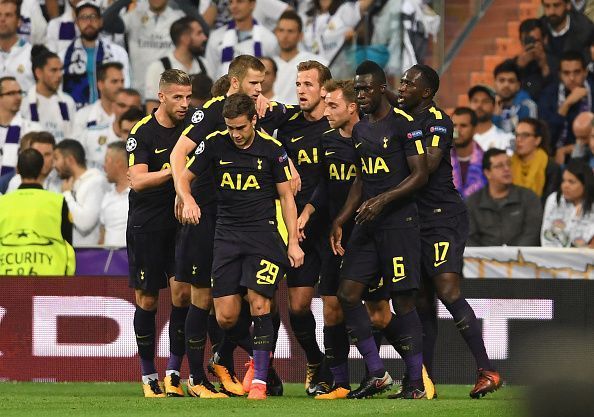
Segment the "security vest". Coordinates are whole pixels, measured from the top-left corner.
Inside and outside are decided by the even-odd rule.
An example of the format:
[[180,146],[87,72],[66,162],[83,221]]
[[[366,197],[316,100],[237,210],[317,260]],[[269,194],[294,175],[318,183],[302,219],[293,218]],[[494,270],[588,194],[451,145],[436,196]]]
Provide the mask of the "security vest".
[[75,256],[73,247],[63,239],[61,231],[63,196],[59,194],[40,189],[25,188],[16,190],[6,195],[0,197],[0,275],[16,275],[25,276],[29,275],[50,276],[75,275]]

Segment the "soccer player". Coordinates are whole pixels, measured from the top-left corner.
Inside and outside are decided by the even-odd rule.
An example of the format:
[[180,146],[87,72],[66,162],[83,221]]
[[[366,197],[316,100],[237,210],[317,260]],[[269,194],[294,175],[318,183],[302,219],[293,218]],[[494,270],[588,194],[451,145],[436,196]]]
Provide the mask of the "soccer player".
[[[173,69],[164,71],[159,82],[159,106],[155,112],[139,121],[131,131],[126,146],[129,157],[130,198],[127,237],[130,268],[130,286],[135,288],[136,308],[134,318],[134,327],[141,365],[143,388],[145,397],[183,396],[179,373],[185,349],[184,326],[190,298],[190,285],[174,281],[174,253],[177,222],[172,211],[174,206],[175,194],[170,168],[169,155],[182,131],[191,95],[191,84],[189,76],[182,71]],[[154,362],[155,348],[155,321],[159,290],[171,286],[172,307],[169,326],[170,349],[171,353],[166,369],[165,392],[159,381]]]
[[[322,135],[331,128],[324,114],[325,105],[322,95],[322,85],[332,77],[327,67],[316,61],[305,61],[298,64],[297,70],[296,89],[299,100],[300,111],[296,113],[277,129],[277,137],[283,144],[301,178],[301,188],[295,197],[299,214],[310,199],[322,175],[321,152]],[[307,359],[305,389],[308,395],[314,395],[318,389],[327,390],[329,386],[327,371],[322,365],[323,355],[317,342],[315,334],[316,323],[311,308],[311,303],[314,293],[314,288],[319,278],[321,263],[322,232],[327,224],[327,216],[317,214],[307,224],[306,230],[302,231],[308,238],[301,243],[306,255],[304,265],[298,269],[290,269],[287,274],[287,280],[289,299],[289,316],[292,329],[296,339],[304,351]]]
[[[351,337],[366,362],[369,375],[356,390],[350,392],[346,398],[365,398],[389,389],[393,383],[382,362],[372,336],[370,319],[361,302],[362,294],[378,276],[382,276],[391,293],[395,315],[384,330],[391,344],[399,346],[398,351],[405,353],[403,357],[410,377],[405,388],[407,398],[419,398],[425,395],[422,377],[422,327],[415,306],[415,293],[419,285],[420,239],[417,210],[413,195],[428,181],[424,146],[421,141],[422,132],[415,131],[412,117],[401,110],[392,108],[385,95],[386,80],[384,71],[375,62],[365,61],[356,69],[355,89],[360,110],[367,115],[354,128],[352,134],[353,143],[361,162],[360,172],[338,217],[334,219],[330,238],[334,253],[344,255],[340,283],[337,294],[343,310],[345,323]],[[342,244],[342,228],[356,211],[356,223],[349,240],[346,254]]]
[[[216,208],[214,186],[214,179],[205,172],[200,178],[192,182],[192,195],[201,208],[202,220],[198,225],[183,225],[178,238],[177,257],[177,280],[191,283],[191,304],[187,319],[186,330],[188,359],[194,386],[206,378],[203,365],[205,340],[209,313],[212,306],[211,278],[212,253]],[[171,154],[172,175],[176,183],[180,177],[185,167],[187,155],[191,154],[208,136],[218,131],[224,131],[226,126],[222,111],[227,98],[223,96],[216,96],[204,104],[202,108],[194,112],[190,118],[191,124],[183,132]],[[232,353],[235,345],[241,345],[251,356],[251,339],[249,333],[249,315],[247,321],[242,318],[237,326],[226,330],[227,343],[220,346],[223,350],[218,350],[208,368],[221,380],[222,391],[229,395],[244,395],[244,387],[234,375]],[[229,68],[230,85],[227,93],[227,97],[240,92],[248,95],[255,101],[260,100],[261,84],[264,78],[264,66],[257,58],[247,55],[241,55],[233,60]],[[285,119],[285,107],[277,104],[259,124],[271,132]],[[277,312],[274,316],[276,330],[281,323]],[[179,220],[181,212],[181,207],[178,203],[176,210]]]
[[[176,182],[177,192],[183,204],[182,221],[196,225],[201,219],[200,209],[190,194],[190,182],[212,168],[214,172],[218,206],[213,258],[212,275],[214,304],[218,323],[224,329],[229,329],[237,323],[241,308],[242,296],[247,292],[254,329],[253,339],[255,372],[247,399],[261,400],[266,398],[266,382],[274,335],[274,330],[271,315],[271,302],[279,280],[289,266],[298,267],[303,263],[304,254],[299,246],[297,232],[297,214],[290,182],[291,177],[288,157],[280,142],[264,133],[255,130],[257,119],[255,104],[250,96],[240,93],[228,97],[222,110],[228,130],[216,132],[199,143],[190,166],[190,171],[184,171],[184,177]],[[282,214],[288,233],[288,247],[286,248],[277,228],[275,199],[279,196]]]
[[[353,126],[359,122],[359,111],[353,81],[339,81],[329,80],[324,85],[326,106],[324,113],[332,129],[322,135],[322,151],[320,155],[323,167],[323,176],[312,197],[305,206],[298,219],[298,226],[303,240],[308,238],[302,233],[312,214],[327,208],[330,219],[335,219],[347,198],[349,190],[357,176],[357,154],[351,140]],[[350,343],[344,322],[342,309],[336,295],[339,283],[341,256],[333,255],[329,244],[327,228],[324,235],[323,260],[318,290],[323,302],[325,356],[334,378],[334,384],[330,392],[316,395],[315,399],[343,399],[350,392],[348,358]],[[365,298],[374,327],[383,328],[382,322],[390,319],[391,313],[388,305],[389,295],[384,291],[383,280],[378,279],[378,286],[372,288]],[[343,227],[343,240],[347,242],[355,222],[353,216]]]
[[502,385],[499,373],[495,371],[487,355],[479,323],[472,308],[461,294],[460,286],[463,263],[463,254],[469,230],[467,209],[463,201],[453,184],[450,154],[453,138],[453,123],[445,112],[437,107],[433,99],[439,88],[439,76],[433,69],[425,65],[417,64],[404,73],[398,92],[398,102],[400,107],[413,116],[420,125],[427,150],[427,161],[430,174],[428,183],[418,195],[417,203],[421,222],[422,273],[425,287],[425,300],[419,299],[424,308],[420,309],[424,332],[423,353],[425,366],[431,376],[433,354],[437,335],[437,319],[434,292],[452,316],[456,325],[476,360],[478,371],[477,381],[470,393],[471,398],[478,398],[496,390]]

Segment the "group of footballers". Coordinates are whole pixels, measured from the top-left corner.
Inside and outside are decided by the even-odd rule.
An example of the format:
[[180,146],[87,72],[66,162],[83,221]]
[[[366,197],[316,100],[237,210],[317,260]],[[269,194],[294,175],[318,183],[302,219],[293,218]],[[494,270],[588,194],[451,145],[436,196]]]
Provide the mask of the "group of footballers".
[[[415,65],[404,74],[396,94],[387,90],[385,72],[375,63],[367,60],[358,66],[354,81],[333,80],[329,69],[315,60],[299,63],[296,84],[298,106],[268,101],[260,94],[265,68],[254,56],[242,55],[232,60],[227,77],[229,88],[197,109],[190,109],[191,84],[189,76],[180,70],[166,70],[159,81],[159,107],[132,128],[126,146],[129,156],[130,203],[127,236],[131,286],[135,288],[136,306],[134,323],[145,397],[184,396],[179,370],[185,354],[190,370],[186,393],[203,399],[245,395],[256,400],[283,393],[282,382],[272,366],[280,322],[279,305],[287,302],[275,296],[278,283],[286,276],[290,325],[307,358],[305,392],[317,399],[366,398],[390,389],[394,383],[378,353],[384,336],[403,358],[407,369],[400,390],[388,398],[416,399],[437,397],[431,380],[433,352],[437,336],[436,296],[444,303],[476,360],[479,377],[469,396],[476,398],[499,389],[502,381],[486,354],[479,321],[459,290],[468,222],[465,204],[453,186],[450,156],[454,128],[449,117],[432,102],[440,84],[438,74],[426,65]],[[170,354],[162,384],[155,367],[155,320],[159,290],[170,287],[172,304],[169,324]],[[366,363],[366,376],[356,390],[350,387],[348,358],[351,341],[355,345]],[[323,301],[324,353],[317,343],[311,304],[316,285]],[[251,357],[242,382],[236,377],[233,355],[238,346]],[[206,368],[221,381],[218,389],[209,382],[204,366],[207,337],[214,350]]]

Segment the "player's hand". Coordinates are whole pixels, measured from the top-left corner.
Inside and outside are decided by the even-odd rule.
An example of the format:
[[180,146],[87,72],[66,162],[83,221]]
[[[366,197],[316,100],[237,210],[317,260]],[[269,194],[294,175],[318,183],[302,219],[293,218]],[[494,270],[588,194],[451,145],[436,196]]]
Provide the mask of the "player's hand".
[[198,224],[201,216],[201,212],[199,207],[193,198],[189,197],[186,201],[183,201],[182,216],[182,224],[190,224],[194,225]]
[[287,253],[291,266],[292,267],[296,268],[300,267],[303,263],[304,259],[304,252],[300,247],[298,243],[294,242],[295,243],[289,243]]
[[184,203],[183,205],[183,201],[177,194],[175,198],[174,210],[175,218],[181,223],[182,221],[183,211]]
[[356,215],[355,220],[357,224],[361,224],[367,221],[371,221],[375,219],[380,213],[384,207],[387,202],[381,194],[364,202],[357,210],[358,214]]
[[62,192],[70,191],[73,189],[74,177],[72,176],[62,181],[62,185],[61,186]]
[[330,235],[330,245],[334,254],[337,255],[344,256],[345,250],[341,244],[343,229],[342,231],[342,226],[335,223],[333,223]]
[[306,239],[306,234],[305,236],[304,230],[310,218],[310,213],[304,210],[298,218],[297,220],[298,236],[299,242],[301,242]]
[[265,116],[267,111],[272,108],[272,106],[271,101],[267,98],[260,94],[257,99],[256,102],[256,110],[259,118],[261,118]]

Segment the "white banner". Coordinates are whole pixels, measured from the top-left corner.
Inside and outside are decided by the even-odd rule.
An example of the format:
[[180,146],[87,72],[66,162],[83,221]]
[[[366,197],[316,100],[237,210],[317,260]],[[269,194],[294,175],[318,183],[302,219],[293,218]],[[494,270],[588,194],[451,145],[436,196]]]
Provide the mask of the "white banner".
[[466,278],[488,278],[541,279],[594,279],[594,249],[523,247],[467,247],[464,254],[464,268],[463,273]]

